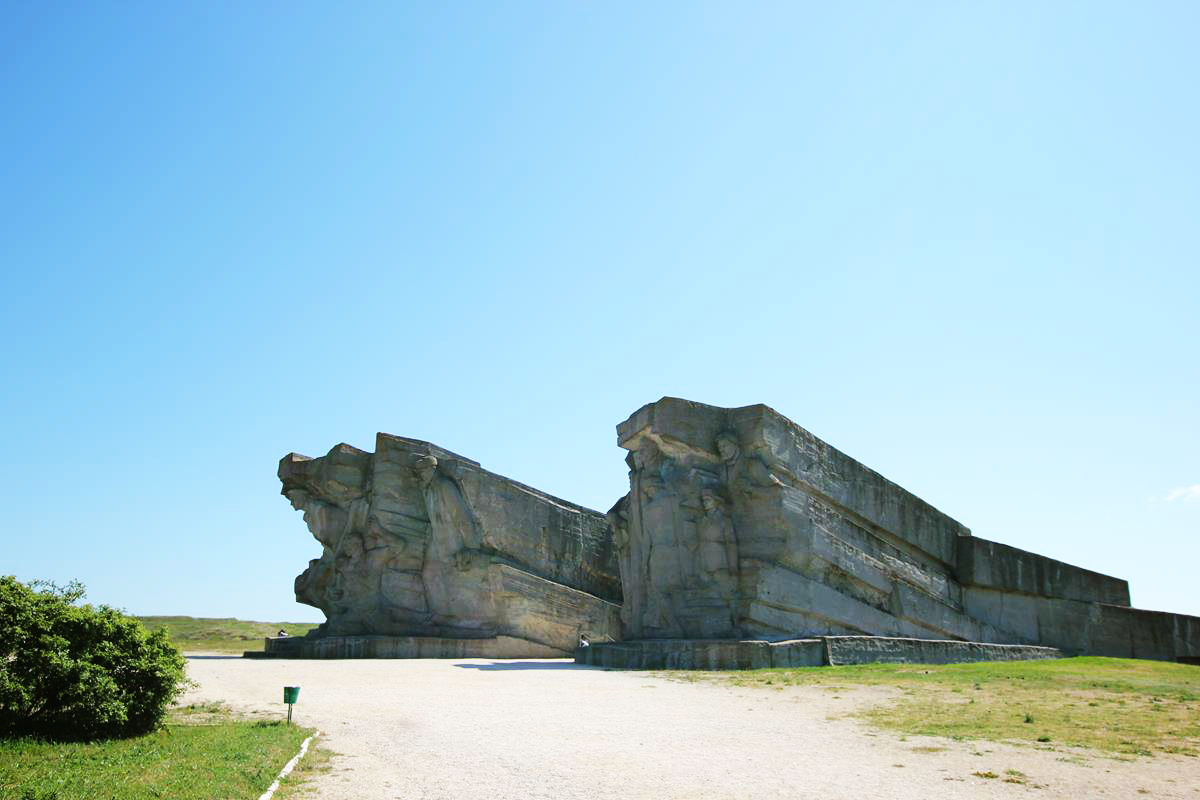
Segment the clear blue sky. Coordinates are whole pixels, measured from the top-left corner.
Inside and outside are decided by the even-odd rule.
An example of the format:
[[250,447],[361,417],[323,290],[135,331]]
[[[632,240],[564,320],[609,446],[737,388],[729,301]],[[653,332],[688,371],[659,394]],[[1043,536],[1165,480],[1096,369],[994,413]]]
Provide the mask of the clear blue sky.
[[90,599],[137,612],[319,621],[321,612],[293,603],[292,580],[320,550],[277,489],[276,461],[291,450],[319,456],[341,440],[370,450],[378,430],[435,441],[500,473],[602,511],[628,488],[613,425],[665,394],[726,406],[764,402],[989,538],[1129,579],[1136,606],[1200,614],[1200,237],[1199,7],[1193,3],[710,4],[10,3],[0,6],[0,294],[3,574],[87,582]]

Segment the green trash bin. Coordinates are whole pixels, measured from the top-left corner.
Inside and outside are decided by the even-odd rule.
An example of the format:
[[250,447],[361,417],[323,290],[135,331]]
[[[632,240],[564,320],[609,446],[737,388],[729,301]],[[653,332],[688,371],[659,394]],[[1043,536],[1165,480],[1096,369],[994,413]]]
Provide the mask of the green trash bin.
[[284,701],[288,706],[288,724],[291,725],[293,704],[297,702],[300,686],[284,686]]

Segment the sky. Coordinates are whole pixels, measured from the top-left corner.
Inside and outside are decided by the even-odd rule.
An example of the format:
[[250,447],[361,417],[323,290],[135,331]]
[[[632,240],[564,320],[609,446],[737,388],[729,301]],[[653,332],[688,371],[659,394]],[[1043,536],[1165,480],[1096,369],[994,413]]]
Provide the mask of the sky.
[[1134,606],[1200,615],[1200,239],[1199,6],[1193,3],[451,3],[183,2],[9,3],[0,5],[0,431],[8,456],[0,462],[0,574],[87,584],[89,600],[138,613],[320,622],[320,611],[294,602],[292,581],[321,550],[278,489],[277,460],[293,451],[317,457],[341,441],[370,450],[377,430],[435,442],[505,476],[602,511],[629,488],[613,427],[643,405],[669,395],[727,407],[763,403],[990,539],[1129,580]]

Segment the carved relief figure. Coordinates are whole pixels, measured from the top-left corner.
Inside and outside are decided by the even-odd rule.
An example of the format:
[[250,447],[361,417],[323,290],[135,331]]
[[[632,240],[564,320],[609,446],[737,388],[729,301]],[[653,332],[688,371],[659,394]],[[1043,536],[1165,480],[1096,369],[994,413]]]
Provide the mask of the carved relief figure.
[[730,492],[741,491],[753,491],[759,488],[784,486],[783,482],[772,473],[768,465],[760,456],[744,454],[736,434],[731,431],[723,431],[716,436],[715,444],[723,469],[725,485]]
[[377,579],[366,570],[363,536],[356,528],[363,524],[367,507],[365,501],[358,499],[351,501],[347,509],[317,498],[300,488],[286,493],[294,508],[303,512],[305,523],[313,535],[324,547],[323,558],[310,561],[309,567],[295,581],[296,598],[327,610],[330,620],[324,626],[324,630],[334,632],[343,629],[369,628],[371,624],[370,614],[360,608],[355,599],[361,596],[372,596],[377,588]]
[[436,626],[473,631],[478,635],[494,634],[496,613],[494,592],[480,590],[487,582],[487,568],[491,558],[483,550],[483,533],[479,522],[469,505],[458,482],[438,469],[438,460],[432,456],[421,456],[414,465],[414,471],[422,485],[430,527],[422,571],[427,605],[432,616],[431,621]]
[[612,530],[619,574],[624,593],[624,601],[620,612],[623,625],[629,627],[634,619],[640,619],[645,593],[641,579],[640,560],[636,558],[631,544],[629,511],[630,497],[626,494],[609,510],[606,516]]
[[676,477],[677,468],[659,449],[653,441],[647,438],[641,441],[632,458],[634,470],[631,479],[636,505],[636,546],[634,554],[645,577],[646,593],[640,615],[634,618],[634,628],[640,628],[642,635],[653,637],[680,636],[681,626],[676,613],[684,586],[684,571],[686,559],[686,543],[681,542],[678,529],[680,507],[675,486],[666,480],[667,476]]
[[[733,525],[725,508],[725,501],[715,489],[704,488],[700,494],[703,513],[697,524],[698,536],[695,571],[705,581],[723,587],[729,586],[737,571],[737,544]],[[731,597],[733,592],[722,592]]]
[[697,536],[693,572],[698,589],[697,602],[703,610],[697,623],[699,628],[713,635],[729,635],[733,633],[737,614],[738,584],[738,554],[735,530],[723,497],[718,491],[706,486],[700,493],[702,512],[696,523]]
[[507,652],[525,642],[530,653],[571,652],[583,629],[591,642],[620,638],[620,579],[608,527],[603,515],[529,489],[426,442],[379,434],[376,454],[341,444],[315,459],[290,452],[278,465],[283,494],[301,514],[322,552],[295,581],[296,599],[322,609],[327,619],[310,638],[368,636],[495,640],[471,646]]
[[349,514],[343,509],[325,502],[301,489],[287,491],[287,497],[293,508],[302,512],[305,524],[314,537],[330,550],[336,550],[341,537],[345,534],[349,521]]

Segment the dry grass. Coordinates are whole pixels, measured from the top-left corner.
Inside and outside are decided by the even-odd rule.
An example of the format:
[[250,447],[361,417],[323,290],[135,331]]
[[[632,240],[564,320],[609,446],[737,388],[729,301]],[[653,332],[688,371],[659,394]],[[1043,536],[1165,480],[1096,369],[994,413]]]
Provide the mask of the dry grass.
[[814,686],[837,692],[856,685],[885,686],[900,690],[896,702],[856,712],[875,726],[904,733],[1025,743],[1046,748],[1062,746],[1084,747],[1124,756],[1169,753],[1193,757],[1200,756],[1200,667],[1152,661],[1099,658],[1075,658],[1063,660],[943,665],[879,665],[748,671],[736,673],[675,673],[675,677],[723,680],[739,686],[773,689],[790,686]]
[[137,618],[150,630],[165,629],[172,643],[183,652],[241,653],[247,650],[261,650],[264,637],[276,635],[279,630],[283,629],[293,636],[302,636],[315,627],[315,623],[262,622],[238,620],[231,618],[198,618],[179,616],[145,616]]

